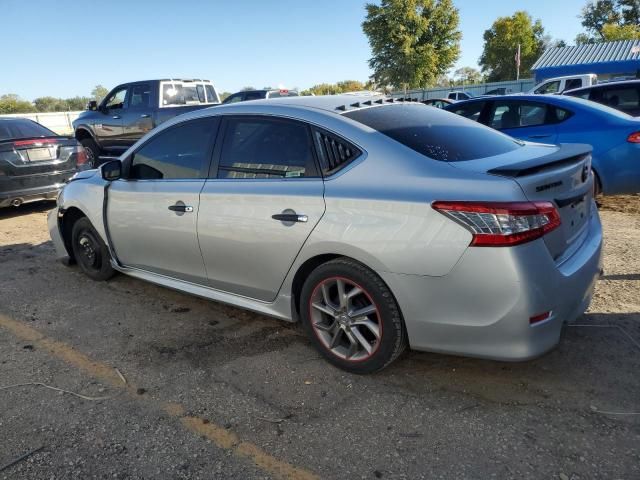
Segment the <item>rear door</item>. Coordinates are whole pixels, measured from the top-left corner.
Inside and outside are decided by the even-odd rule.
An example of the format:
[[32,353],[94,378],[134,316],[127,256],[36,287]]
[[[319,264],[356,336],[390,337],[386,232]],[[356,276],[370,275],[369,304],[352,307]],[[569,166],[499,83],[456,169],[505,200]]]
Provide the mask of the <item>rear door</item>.
[[216,147],[216,165],[202,190],[198,226],[198,235],[210,284],[215,289],[265,301],[274,300],[286,275],[307,238],[324,213],[324,185],[316,164],[310,128],[306,123],[270,116],[228,116],[223,122],[221,133],[223,138]]
[[196,227],[199,209],[199,197],[204,184],[210,163],[212,146],[219,122],[217,116],[201,119],[191,120],[175,125],[154,136],[134,152],[132,157],[126,160],[126,178],[113,182],[108,192],[107,219],[112,241],[119,260],[125,265],[200,284],[207,284],[207,279],[198,241]]
[[519,100],[495,100],[487,118],[487,124],[491,127],[501,131],[513,137],[529,141],[545,143],[555,143],[557,139],[557,120],[553,118],[555,111],[553,107],[543,103]]
[[123,146],[129,147],[148,132],[155,127],[151,101],[153,97],[152,91],[150,83],[138,83],[130,86],[128,98],[128,108],[124,109],[121,115],[123,123]]

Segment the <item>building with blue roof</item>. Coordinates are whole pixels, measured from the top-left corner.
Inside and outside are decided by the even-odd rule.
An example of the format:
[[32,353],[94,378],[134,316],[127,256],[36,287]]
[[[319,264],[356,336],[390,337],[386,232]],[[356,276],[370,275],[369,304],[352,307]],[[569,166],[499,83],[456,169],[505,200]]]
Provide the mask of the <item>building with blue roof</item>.
[[625,40],[565,47],[548,48],[534,64],[531,69],[535,76],[536,83],[549,78],[562,76],[594,73],[598,75],[599,81],[621,78],[635,77],[640,78],[640,40]]

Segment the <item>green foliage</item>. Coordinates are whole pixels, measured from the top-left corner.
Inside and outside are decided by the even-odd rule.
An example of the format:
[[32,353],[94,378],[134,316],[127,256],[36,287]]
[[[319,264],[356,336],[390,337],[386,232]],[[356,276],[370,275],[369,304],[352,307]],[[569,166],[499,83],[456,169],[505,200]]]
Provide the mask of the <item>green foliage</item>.
[[518,43],[521,47],[521,57],[520,76],[525,78],[531,75],[530,69],[533,64],[542,53],[549,40],[545,35],[543,27],[540,20],[533,21],[530,15],[524,11],[517,11],[510,17],[500,17],[493,23],[492,27],[484,32],[484,48],[479,63],[489,82],[511,80],[516,78],[516,64],[515,59]]
[[580,16],[582,20],[581,24],[587,31],[578,35],[575,40],[577,44],[595,43],[599,42],[621,40],[638,39],[640,19],[640,2],[636,0],[597,0],[588,2],[583,8]]
[[368,82],[366,84],[356,80],[343,80],[345,81],[340,81],[335,84],[322,83],[315,85],[308,89],[299,93],[302,95],[330,95],[351,92],[367,90],[371,89],[372,85]]
[[225,100],[225,99],[231,95],[232,95],[232,92],[225,91],[221,93],[219,91],[218,94],[221,102]]
[[35,107],[31,102],[21,99],[18,95],[14,94],[5,94],[0,96],[0,114],[27,113],[35,112]]
[[472,67],[463,67],[456,70],[453,74],[453,78],[450,83],[457,85],[464,85],[482,83],[484,79],[482,73],[478,70]]
[[366,5],[367,16],[361,27],[368,38],[373,54],[368,64],[374,72],[372,78],[379,85],[409,88],[426,87],[435,84],[438,78],[449,70],[459,58],[461,33],[458,29],[459,23],[459,13],[450,0],[382,0],[380,5],[370,3]]
[[255,87],[251,86],[246,86],[242,88],[241,91],[246,91],[255,90]]
[[100,103],[101,100],[109,93],[108,89],[101,85],[97,85],[91,92],[91,96],[96,102]]

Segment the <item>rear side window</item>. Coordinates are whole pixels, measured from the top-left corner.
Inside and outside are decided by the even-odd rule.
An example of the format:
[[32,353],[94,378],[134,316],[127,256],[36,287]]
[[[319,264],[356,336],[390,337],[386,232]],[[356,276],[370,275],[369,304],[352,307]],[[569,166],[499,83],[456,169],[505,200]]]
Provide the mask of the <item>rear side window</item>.
[[421,104],[392,104],[345,112],[345,116],[359,122],[432,159],[450,162],[471,160],[498,155],[520,148],[520,143],[511,138],[485,126],[441,110],[430,108]]
[[213,85],[209,84],[205,84],[206,98],[207,96],[207,103],[219,103],[219,99],[216,92],[215,91]]
[[326,176],[331,175],[342,169],[361,154],[360,150],[348,142],[330,133],[320,130],[314,130],[314,139],[318,153],[322,172]]
[[265,92],[264,92],[249,91],[245,93],[245,101],[261,99],[265,98],[266,94]]
[[569,90],[582,87],[582,80],[580,79],[570,79],[566,81],[565,86],[565,90]]
[[161,132],[146,143],[134,154],[131,164],[129,178],[140,180],[159,180],[192,179],[203,178],[208,167],[210,157],[209,153],[212,140],[218,120],[214,118],[205,118],[186,122]]
[[218,171],[218,178],[245,179],[255,179],[317,177],[317,173],[310,134],[310,129],[303,123],[281,119],[250,117],[227,118],[224,141]]
[[485,105],[485,102],[474,102],[458,105],[454,104],[453,106],[446,109],[451,112],[469,119],[476,121],[478,121],[482,111]]
[[613,108],[624,110],[631,109],[638,109],[640,106],[638,91],[637,87],[621,87],[617,88],[611,88],[603,89],[602,92],[601,102]]
[[492,113],[490,117],[489,124],[492,128],[499,129],[506,129],[522,127],[529,127],[543,125],[547,122],[547,105],[539,103],[508,101],[506,102],[495,102]]
[[12,119],[10,120],[0,120],[0,141],[11,140],[16,139],[38,137],[46,137],[57,136],[54,132],[35,122],[24,119]]
[[151,96],[150,91],[151,89],[149,84],[138,84],[131,87],[131,95],[129,103],[131,107],[141,107],[145,108],[150,106],[150,100]]
[[592,92],[588,90],[583,91],[573,92],[567,93],[567,95],[587,100],[590,99],[590,96]]

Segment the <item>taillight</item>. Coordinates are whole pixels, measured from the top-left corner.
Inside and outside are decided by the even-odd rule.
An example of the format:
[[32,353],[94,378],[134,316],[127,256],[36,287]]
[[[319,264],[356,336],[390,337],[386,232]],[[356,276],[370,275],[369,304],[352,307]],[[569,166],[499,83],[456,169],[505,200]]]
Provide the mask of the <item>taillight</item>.
[[473,235],[471,246],[510,246],[522,244],[539,238],[558,227],[561,223],[560,217],[554,205],[550,202],[459,202],[437,201],[431,205],[434,209],[457,222],[469,230]]
[[628,142],[631,143],[640,143],[640,130],[639,132],[635,132],[630,134],[627,139]]
[[85,147],[80,146],[75,148],[77,149],[75,151],[76,155],[76,165],[79,166],[83,166],[87,164],[87,160],[88,160],[86,152],[84,148]]
[[58,140],[53,138],[42,138],[44,139],[39,139],[19,140],[13,142],[14,147],[33,146],[39,146],[44,144],[57,143]]

